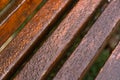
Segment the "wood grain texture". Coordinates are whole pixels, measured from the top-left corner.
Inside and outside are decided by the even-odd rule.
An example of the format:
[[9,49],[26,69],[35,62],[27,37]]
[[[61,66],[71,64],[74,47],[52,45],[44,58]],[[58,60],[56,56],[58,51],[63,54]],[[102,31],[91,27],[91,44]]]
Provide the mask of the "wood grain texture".
[[20,1],[16,0],[12,0],[8,3],[10,4],[7,4],[5,8],[0,12],[0,27],[8,18],[9,17],[22,5],[22,2],[23,4],[25,0],[18,0]]
[[[14,4],[15,5],[11,6],[10,10],[8,9],[7,13],[3,14],[0,19],[0,22],[2,18],[3,22],[4,23],[0,23],[1,24],[0,27],[0,48],[8,38],[16,31],[25,20],[36,8],[42,1],[43,0],[15,0]],[[7,15],[8,15],[3,21],[2,17],[3,18]]]
[[120,80],[120,42],[118,45],[112,53],[110,57],[107,62],[106,62],[104,66],[101,70],[96,79],[97,80]]
[[[25,56],[30,53],[32,49],[34,44],[36,44],[37,40],[42,38],[44,37],[44,33],[46,33],[47,29],[48,31],[50,27],[53,27],[49,25],[52,25],[61,14],[62,13],[66,10],[70,3],[71,5],[72,1],[73,0],[49,0],[38,12],[30,21],[21,31],[10,43],[0,54],[0,79],[6,78],[7,76],[13,72],[14,72],[14,71],[18,66],[19,68],[19,65],[23,63],[22,61]],[[19,80],[18,78],[17,80]]]
[[[110,36],[110,35],[114,30],[117,26],[115,25],[117,25],[119,20],[120,20],[120,1],[118,0],[113,0],[111,4],[109,4],[109,5],[98,19],[82,40],[78,47],[76,49],[73,53],[65,63],[58,73],[57,74],[55,78],[53,79],[56,80],[76,80],[80,79],[81,80],[84,74],[89,67],[90,67],[94,60],[98,55],[105,45]],[[102,80],[101,78],[100,80]],[[109,80],[108,78],[107,80]]]
[[1,10],[8,4],[10,0],[0,0],[0,10]]
[[102,0],[80,0],[77,4],[67,16],[61,23],[51,36],[46,40],[37,52],[24,67],[20,72],[14,79],[15,80],[31,80],[29,79],[36,80],[44,80],[49,71],[53,66],[56,62],[61,56],[68,47],[77,34],[83,27],[83,26],[90,17],[94,11],[98,6]]

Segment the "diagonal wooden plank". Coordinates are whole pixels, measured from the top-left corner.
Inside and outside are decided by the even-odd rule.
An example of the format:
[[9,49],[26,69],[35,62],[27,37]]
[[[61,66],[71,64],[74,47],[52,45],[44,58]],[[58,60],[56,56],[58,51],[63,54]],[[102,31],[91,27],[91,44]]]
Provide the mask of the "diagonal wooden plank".
[[[7,13],[4,13],[4,14],[0,16],[0,22],[1,22],[0,25],[0,48],[6,40],[15,32],[15,30],[19,29],[18,28],[25,20],[36,8],[42,1],[43,0],[31,0],[33,1],[29,0],[18,0],[20,1],[16,0],[12,2],[15,3],[11,6],[10,10],[8,9]],[[6,15],[9,15],[4,19],[1,19],[4,18]],[[2,20],[2,23],[1,21]]]
[[82,40],[78,47],[76,49],[73,53],[65,63],[58,73],[57,74],[55,78],[53,79],[56,80],[76,80],[80,79],[81,80],[84,75],[86,71],[90,66],[98,55],[105,45],[111,34],[116,28],[119,20],[120,20],[120,1],[118,0],[113,0],[102,14],[94,24],[92,27],[85,36]]
[[30,60],[21,71],[14,79],[15,80],[27,80],[31,79],[36,80],[44,80],[45,76],[47,75],[49,71],[53,66],[56,62],[61,56],[68,47],[72,41],[79,32],[84,26],[84,25],[88,19],[92,16],[92,14],[101,2],[103,0],[80,0],[72,10],[58,27],[55,31],[43,44],[37,52]]
[[0,0],[0,11],[8,4],[10,0]]
[[120,80],[120,42],[118,45],[112,53],[110,57],[104,66],[101,70],[96,79],[97,80]]
[[[7,17],[11,17],[9,16],[16,11],[18,7],[19,8],[25,0],[18,0],[20,1],[16,0],[11,0],[7,6],[6,4],[6,6],[0,13],[0,26],[9,18]],[[10,15],[10,13],[11,13],[11,14]]]
[[17,36],[16,38],[12,40],[8,46],[0,53],[0,79],[6,78],[9,75],[14,71],[15,71],[16,68],[20,66],[18,65],[23,63],[22,61],[27,54],[32,50],[38,39],[39,41],[42,37],[43,39],[44,34],[53,26],[51,26],[54,22],[55,24],[56,18],[57,20],[60,16],[62,12],[63,13],[72,2],[74,0],[49,0],[38,12],[31,20],[21,31]]

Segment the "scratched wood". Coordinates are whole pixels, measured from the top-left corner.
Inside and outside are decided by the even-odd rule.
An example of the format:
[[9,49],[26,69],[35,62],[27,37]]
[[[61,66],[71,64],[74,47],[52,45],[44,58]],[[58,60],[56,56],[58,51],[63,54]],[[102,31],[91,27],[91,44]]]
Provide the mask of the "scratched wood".
[[[55,23],[56,19],[58,19],[62,13],[68,9],[68,7],[72,2],[74,0],[49,0],[38,12],[30,21],[21,31],[16,38],[12,40],[8,46],[0,53],[0,79],[8,78],[8,76],[14,72],[19,66],[18,64],[22,64],[23,63],[22,59],[23,60],[25,56],[31,52],[31,50],[34,46],[32,45],[35,45],[38,39],[41,39],[47,31],[51,28],[53,27],[51,25]],[[27,79],[22,79],[25,80]],[[12,25],[14,25],[13,23]],[[18,78],[17,80],[19,80]]]
[[118,45],[112,53],[110,57],[107,62],[106,62],[104,66],[101,70],[96,79],[97,80],[120,80],[120,42]]
[[[57,74],[55,78],[52,80],[78,80],[78,79],[82,80],[82,78],[84,75],[86,71],[91,65],[95,59],[99,54],[104,47],[107,42],[107,40],[108,40],[110,36],[118,26],[118,25],[120,18],[120,0],[113,0],[105,10],[95,23],[82,40],[78,47],[76,49],[65,63],[58,73]],[[110,79],[97,79],[100,80],[120,80],[118,79],[114,79],[108,78]],[[117,74],[119,75],[116,71],[116,74],[113,74],[117,76]],[[104,76],[105,77],[107,77],[105,73]],[[118,71],[117,70],[117,69],[112,69],[114,70]],[[117,64],[115,65],[119,67]],[[110,74],[112,70],[109,72]],[[110,75],[108,76],[112,76],[114,75]],[[107,69],[108,71],[110,70],[108,69]],[[112,65],[114,65],[113,63]]]
[[[5,14],[1,16],[0,21],[2,20],[4,21],[0,23],[0,48],[6,40],[14,33],[25,20],[36,8],[42,1],[43,0],[18,0],[20,1],[16,0],[15,1],[13,6],[11,6],[10,11],[8,8],[8,12]],[[4,16],[5,16],[8,15],[5,19],[1,19],[4,18]]]
[[0,0],[0,11],[8,4],[10,0]]
[[49,70],[53,67],[53,63],[54,65],[59,58],[60,58],[63,53],[68,47],[77,34],[78,33],[82,30],[83,26],[86,22],[92,15],[92,14],[94,11],[98,6],[101,2],[103,0],[80,0],[72,10],[67,16],[61,23],[51,36],[46,40],[37,52],[24,67],[17,75],[14,79],[15,80],[31,80],[29,79],[36,80],[44,80],[44,77],[48,74]]

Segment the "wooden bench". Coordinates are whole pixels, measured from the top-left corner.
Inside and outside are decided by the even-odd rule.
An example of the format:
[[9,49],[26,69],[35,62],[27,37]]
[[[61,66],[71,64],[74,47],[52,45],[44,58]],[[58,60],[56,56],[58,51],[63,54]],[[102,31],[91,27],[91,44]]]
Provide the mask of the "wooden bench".
[[[0,16],[0,80],[10,80],[8,79],[15,80],[50,80],[46,77],[48,77],[52,70],[56,68],[56,65],[59,65],[59,62],[62,61],[66,54],[69,54],[60,69],[53,78],[53,80],[78,80],[78,79],[82,80],[86,73],[90,68],[93,63],[94,63],[101,53],[102,51],[108,43],[112,36],[120,26],[120,0],[112,0],[108,3],[107,0],[18,0],[0,0],[0,11],[1,9]],[[101,70],[95,80],[120,80],[120,41],[117,46],[113,51],[110,56],[105,65]]]

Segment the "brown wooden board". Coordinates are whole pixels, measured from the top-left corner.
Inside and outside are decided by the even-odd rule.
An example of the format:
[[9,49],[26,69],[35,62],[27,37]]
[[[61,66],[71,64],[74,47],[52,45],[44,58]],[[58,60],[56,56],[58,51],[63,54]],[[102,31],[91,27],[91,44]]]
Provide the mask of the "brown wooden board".
[[10,0],[0,0],[0,11],[8,4]]
[[15,80],[30,80],[28,79],[37,80],[44,80],[49,71],[53,66],[56,62],[61,56],[71,43],[72,41],[80,30],[82,30],[83,26],[86,22],[92,15],[92,14],[98,6],[102,0],[84,0],[80,0],[67,16],[61,23],[51,36],[46,40],[37,52],[24,67],[20,72],[14,79]]
[[[8,12],[1,16],[0,20],[0,22],[2,18],[6,15],[8,15],[0,24],[0,48],[8,38],[15,32],[18,28],[25,20],[36,8],[42,1],[43,0],[17,0],[13,3],[15,4],[10,8],[10,11],[8,8]],[[8,13],[10,14],[7,14]]]
[[50,30],[47,28],[54,27],[49,25],[53,24],[60,15],[62,13],[66,10],[70,3],[71,5],[72,1],[73,0],[49,0],[38,12],[30,21],[13,40],[8,45],[0,54],[0,79],[6,78],[6,77],[18,67],[20,66],[17,64],[22,64],[23,62],[22,63],[23,58],[28,54],[26,53],[29,53],[33,47],[34,44],[36,44],[36,41],[39,39],[43,38],[45,33],[47,32],[45,31]]
[[9,2],[10,3],[6,5],[4,9],[0,12],[0,27],[8,18],[8,17],[12,16],[10,15],[12,14],[20,7],[25,0],[18,0],[20,1],[16,0],[12,0]]
[[55,78],[53,79],[56,80],[76,80],[80,79],[81,80],[87,70],[91,65],[95,59],[99,54],[104,47],[106,43],[109,38],[111,33],[114,31],[117,26],[118,22],[120,19],[120,1],[118,0],[113,0],[98,19],[82,40],[78,47],[76,49],[73,53],[65,63],[58,73],[57,74]]
[[97,80],[120,80],[120,42],[114,51],[113,51],[110,57],[104,66],[101,70],[96,79]]

